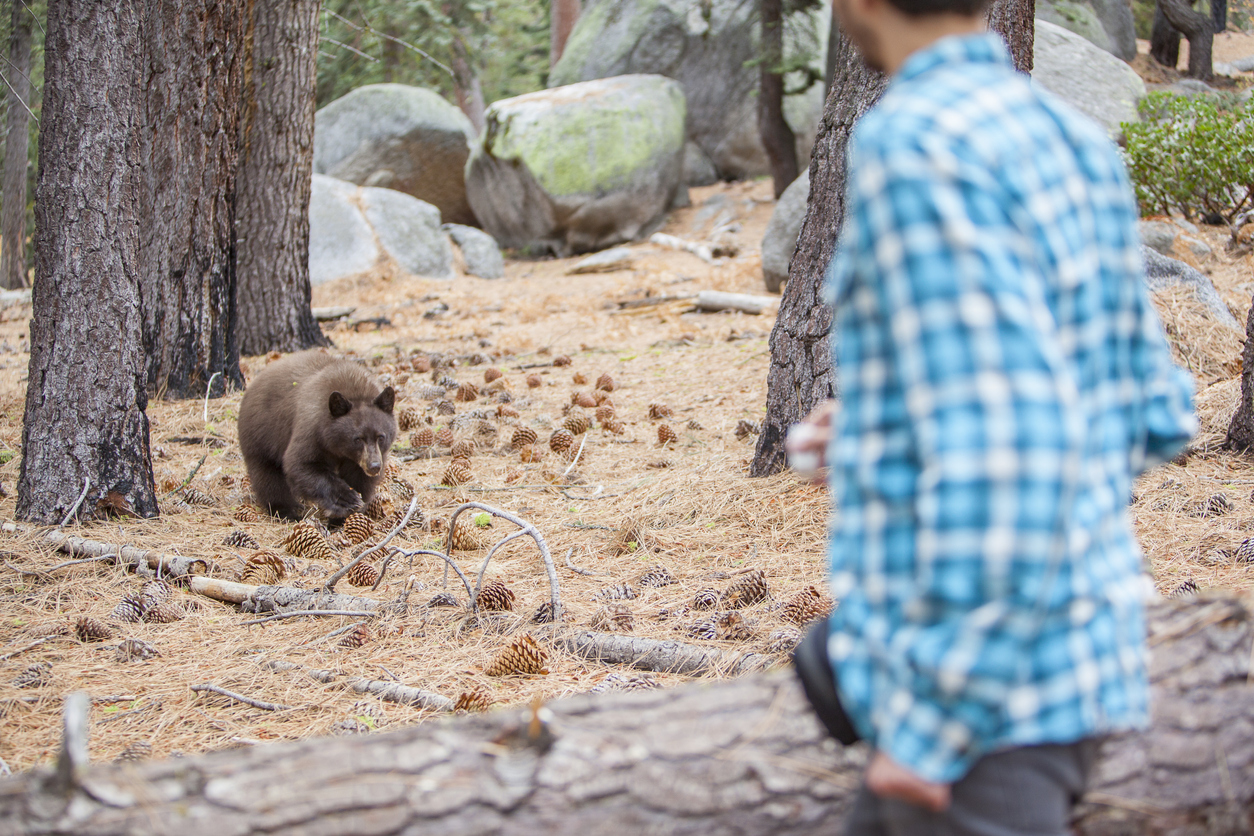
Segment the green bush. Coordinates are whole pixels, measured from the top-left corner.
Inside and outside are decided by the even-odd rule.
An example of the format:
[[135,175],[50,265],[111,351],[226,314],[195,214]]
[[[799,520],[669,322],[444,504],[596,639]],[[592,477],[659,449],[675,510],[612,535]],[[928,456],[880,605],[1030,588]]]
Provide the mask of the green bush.
[[1138,107],[1142,122],[1122,124],[1126,139],[1125,158],[1143,216],[1177,211],[1190,220],[1216,215],[1231,223],[1237,215],[1254,207],[1254,104],[1240,102],[1234,97],[1181,97],[1156,91],[1143,98]]

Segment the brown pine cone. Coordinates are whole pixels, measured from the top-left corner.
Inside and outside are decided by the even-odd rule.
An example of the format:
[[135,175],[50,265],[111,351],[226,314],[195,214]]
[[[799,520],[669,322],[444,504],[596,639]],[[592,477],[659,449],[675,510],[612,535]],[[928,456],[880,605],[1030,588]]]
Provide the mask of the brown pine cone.
[[505,404],[502,404],[497,407],[496,413],[499,418],[519,418],[520,414],[518,410]]
[[410,435],[410,444],[413,448],[434,446],[436,442],[436,433],[433,427],[428,426],[422,428]]
[[657,426],[657,434],[659,444],[664,445],[677,441],[677,435],[675,431],[669,424],[662,423]]
[[634,618],[630,608],[624,603],[610,603],[598,610],[592,618],[591,625],[593,629],[614,632],[632,632],[634,628]]
[[359,623],[341,637],[338,644],[341,648],[348,649],[358,649],[370,641],[373,637],[369,627],[363,623]]
[[625,424],[622,422],[615,419],[611,419],[606,421],[602,422],[602,429],[613,434],[620,435],[625,432]]
[[673,413],[670,407],[664,403],[660,402],[653,402],[648,405],[648,417],[652,420],[658,420],[663,418],[670,417]]
[[366,505],[362,512],[373,521],[380,522],[392,514],[395,508],[391,493],[385,490],[379,490]]
[[421,423],[422,416],[420,411],[411,405],[406,405],[395,411],[395,416],[397,423],[398,430],[402,432],[407,432],[416,427]]
[[512,449],[519,450],[525,446],[534,444],[538,439],[537,433],[530,427],[522,426],[515,429],[512,435],[510,444]]
[[493,367],[485,370],[484,375],[484,379],[485,383],[490,383],[497,379],[501,378],[503,375],[502,371],[498,368]]
[[581,372],[575,372],[572,378],[572,382],[576,385],[583,385],[587,383],[587,379],[585,375]]
[[242,504],[237,506],[233,513],[233,517],[236,521],[250,523],[260,521],[260,516],[256,508],[250,504]]
[[583,413],[572,413],[562,422],[562,427],[575,436],[581,435],[589,430],[591,426],[589,419]]
[[247,560],[241,569],[239,578],[240,582],[253,585],[270,585],[275,584],[287,575],[287,570],[285,562],[279,554],[268,550],[257,550]]
[[291,555],[302,558],[329,561],[334,559],[334,552],[319,528],[312,520],[304,520],[295,524],[281,545]]
[[473,383],[467,381],[460,384],[454,396],[454,400],[461,402],[471,402],[479,398],[479,388]]
[[762,570],[754,569],[743,576],[727,589],[723,597],[723,604],[734,609],[748,606],[767,599],[770,595]]
[[441,480],[441,484],[453,487],[468,483],[473,480],[473,474],[468,466],[461,460],[454,460],[445,470]]
[[573,443],[573,435],[569,430],[562,428],[554,431],[550,437],[549,442],[549,447],[555,452],[563,452],[569,449]]
[[355,512],[345,519],[341,532],[349,544],[361,543],[371,537],[374,531],[374,526],[370,517],[362,512]]
[[256,539],[249,533],[241,530],[233,530],[224,538],[223,543],[234,548],[253,550],[259,549],[260,546]]
[[781,611],[781,619],[802,627],[812,621],[830,614],[834,606],[832,599],[815,586],[811,585],[788,599]]
[[171,601],[166,601],[148,608],[144,613],[143,618],[146,623],[171,623],[182,619],[185,615],[183,608]]
[[541,460],[542,456],[542,452],[533,445],[524,445],[519,451],[521,461],[525,463],[533,463]]
[[476,686],[471,690],[460,693],[453,710],[458,713],[473,713],[486,711],[493,703],[492,695],[483,686]]
[[526,383],[529,388],[537,388],[543,385],[542,377],[538,374],[533,374],[526,376]]
[[595,386],[596,390],[611,392],[616,388],[615,382],[611,375],[607,373],[603,373],[598,378]]
[[470,439],[458,439],[451,447],[451,454],[453,458],[464,458],[468,459],[474,454],[476,447],[475,442]]
[[142,619],[144,607],[137,597],[126,596],[116,605],[110,615],[110,620],[132,623],[139,623]]
[[436,433],[435,440],[437,445],[445,447],[451,447],[456,439],[453,431],[449,426],[441,429]]
[[516,594],[500,581],[495,580],[484,584],[480,590],[476,600],[479,609],[487,611],[513,611]]
[[615,411],[612,405],[603,405],[597,407],[595,413],[595,417],[597,421],[603,424],[607,421],[612,420],[616,417]]
[[528,675],[547,675],[549,671],[546,666],[548,653],[529,635],[524,635],[515,639],[501,651],[483,671],[490,676],[504,676],[513,674]]
[[571,358],[566,355],[559,355],[553,358],[553,366],[558,367],[570,366],[572,362]]
[[344,580],[351,585],[357,587],[371,587],[379,580],[379,575],[378,571],[370,562],[363,560],[345,574]]
[[585,392],[580,392],[572,395],[572,405],[587,409],[588,408],[594,408],[598,405],[595,398],[592,394]]

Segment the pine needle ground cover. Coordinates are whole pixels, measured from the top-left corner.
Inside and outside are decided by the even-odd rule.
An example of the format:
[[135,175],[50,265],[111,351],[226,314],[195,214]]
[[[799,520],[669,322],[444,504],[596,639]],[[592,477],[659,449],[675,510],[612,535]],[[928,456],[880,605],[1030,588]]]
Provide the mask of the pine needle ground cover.
[[[152,445],[163,516],[151,521],[112,516],[68,528],[79,536],[204,559],[214,577],[311,589],[390,527],[413,491],[423,515],[392,542],[403,548],[445,550],[451,511],[468,500],[500,508],[536,526],[553,556],[566,615],[559,625],[544,622],[550,586],[533,541],[521,537],[497,551],[486,568],[480,616],[470,616],[465,589],[438,557],[393,559],[377,589],[340,582],[335,592],[387,603],[405,597],[406,610],[370,618],[310,616],[245,626],[258,616],[175,586],[160,605],[176,620],[145,620],[143,579],[102,561],[52,569],[72,557],[54,551],[40,530],[4,534],[0,571],[0,758],[15,771],[55,757],[63,695],[82,689],[92,695],[91,754],[95,760],[176,755],[327,734],[369,732],[440,717],[446,709],[385,701],[347,686],[348,680],[401,684],[447,701],[449,710],[482,710],[591,691],[670,685],[691,677],[591,661],[545,638],[557,630],[598,630],[612,636],[678,641],[738,655],[759,653],[784,663],[802,621],[824,611],[827,492],[785,474],[757,481],[746,476],[764,403],[772,316],[686,313],[684,300],[639,304],[709,289],[761,294],[758,248],[771,207],[769,181],[693,190],[694,207],[674,214],[665,232],[696,240],[731,221],[739,254],[711,266],[687,254],[638,243],[631,268],[607,274],[566,275],[574,260],[509,261],[504,280],[432,281],[401,276],[389,268],[315,289],[314,305],[349,305],[362,323],[327,326],[339,352],[356,357],[398,388],[412,426],[400,434],[385,503],[347,531],[314,531],[291,553],[293,525],[252,513],[234,427],[240,393],[205,403],[151,401]],[[1138,483],[1132,516],[1160,589],[1254,586],[1254,510],[1252,461],[1219,448],[1237,394],[1235,356],[1241,339],[1219,330],[1183,297],[1156,299],[1181,358],[1198,374],[1204,433],[1187,462],[1158,469]],[[0,467],[0,519],[12,520],[27,361],[27,305],[0,310],[0,449],[13,452]],[[475,511],[451,554],[472,585],[492,546],[517,528]],[[1250,300],[1251,259],[1224,256],[1216,233],[1216,255],[1204,264],[1241,322]],[[204,684],[247,697],[265,708],[192,687]],[[203,457],[192,481],[194,503],[179,488]],[[558,429],[572,436],[563,450],[549,446]],[[243,363],[254,376],[269,360],[250,356]],[[479,397],[458,401],[463,382],[475,384]]]

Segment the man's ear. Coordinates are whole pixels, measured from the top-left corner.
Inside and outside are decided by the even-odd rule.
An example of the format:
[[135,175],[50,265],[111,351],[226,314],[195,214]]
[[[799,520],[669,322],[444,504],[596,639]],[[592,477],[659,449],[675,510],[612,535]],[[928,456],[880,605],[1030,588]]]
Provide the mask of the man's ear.
[[329,409],[330,413],[333,418],[338,418],[348,414],[352,408],[352,403],[338,391],[333,391],[329,397]]
[[392,386],[387,386],[383,391],[375,400],[374,403],[379,409],[390,415],[393,411],[395,400],[395,391]]

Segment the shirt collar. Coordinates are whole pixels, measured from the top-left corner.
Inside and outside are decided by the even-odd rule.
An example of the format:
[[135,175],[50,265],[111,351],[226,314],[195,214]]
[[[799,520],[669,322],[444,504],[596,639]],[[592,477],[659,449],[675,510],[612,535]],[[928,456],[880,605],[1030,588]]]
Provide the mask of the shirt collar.
[[1002,38],[997,34],[985,32],[973,34],[946,36],[915,52],[908,57],[892,80],[901,81],[919,76],[937,66],[969,63],[1013,65],[1008,51]]

